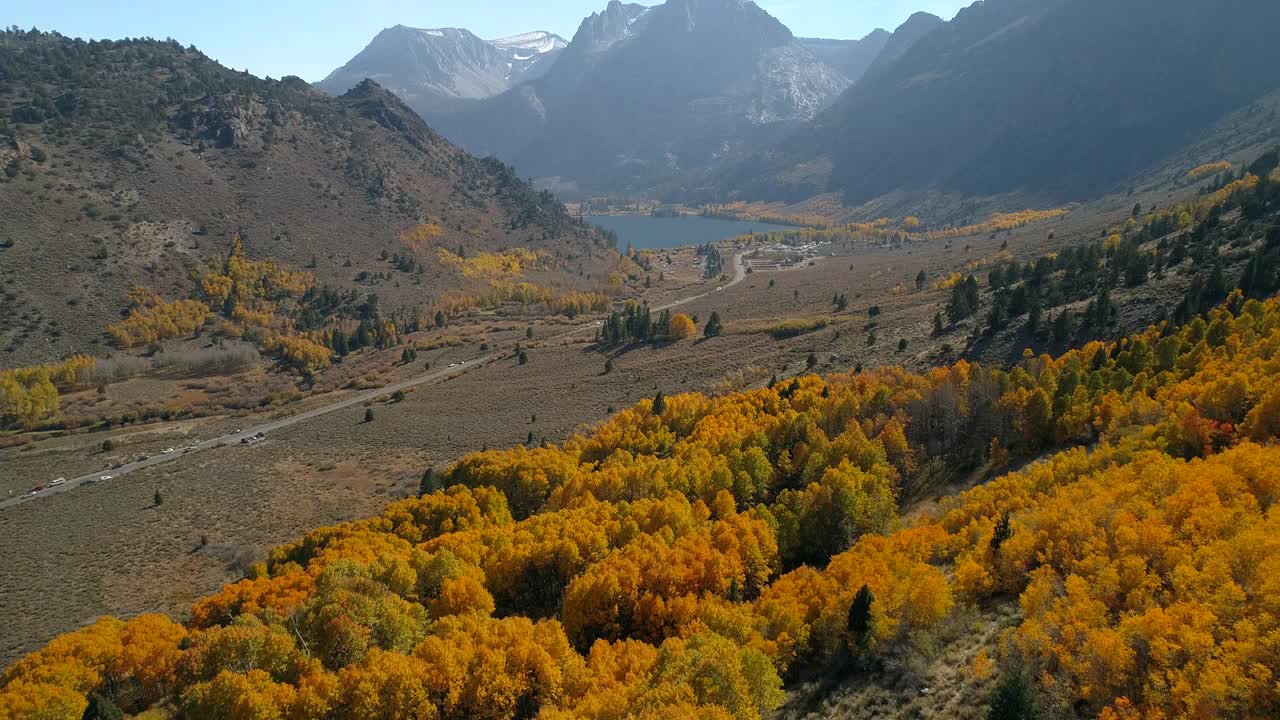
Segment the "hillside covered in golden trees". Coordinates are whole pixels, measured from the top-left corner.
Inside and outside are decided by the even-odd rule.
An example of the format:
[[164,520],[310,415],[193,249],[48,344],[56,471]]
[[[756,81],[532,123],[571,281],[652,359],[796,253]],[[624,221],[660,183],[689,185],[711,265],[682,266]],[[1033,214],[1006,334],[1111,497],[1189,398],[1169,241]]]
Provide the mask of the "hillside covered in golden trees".
[[[160,616],[100,620],[13,664],[0,679],[0,718],[74,718],[113,711],[188,718],[757,718],[784,702],[786,683],[836,662],[861,669],[939,644],[947,620],[969,607],[1016,603],[1017,621],[974,669],[998,677],[996,702],[1039,706],[1060,715],[1142,718],[1275,717],[1280,711],[1280,462],[1280,301],[1245,300],[1238,291],[1220,308],[1177,329],[1167,324],[1115,343],[1094,342],[1056,358],[1030,355],[1010,370],[960,363],[919,376],[898,369],[800,379],[727,396],[656,396],[559,446],[474,453],[445,471],[425,473],[421,497],[394,503],[376,518],[318,530],[274,552],[245,579],[195,603],[186,626]],[[948,481],[995,477],[940,503],[934,512],[906,521],[900,511]]]

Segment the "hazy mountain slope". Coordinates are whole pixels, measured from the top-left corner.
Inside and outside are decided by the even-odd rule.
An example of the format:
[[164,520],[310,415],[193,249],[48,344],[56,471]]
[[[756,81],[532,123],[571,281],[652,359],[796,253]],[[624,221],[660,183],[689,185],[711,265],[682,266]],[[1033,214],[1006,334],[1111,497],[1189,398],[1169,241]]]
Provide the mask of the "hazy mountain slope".
[[534,176],[561,176],[592,190],[649,186],[658,179],[710,165],[775,138],[819,113],[849,84],[846,78],[793,38],[787,27],[747,0],[673,0],[649,10],[615,1],[586,20],[548,75],[453,115],[427,116],[444,134],[476,154],[495,154]]
[[899,189],[914,191],[928,188],[974,195],[1024,191],[1055,201],[1097,196],[1192,141],[1223,116],[1279,85],[1280,48],[1271,29],[1280,21],[1280,5],[1239,0],[1211,4],[1198,0],[1107,2],[1100,0],[989,0],[962,11],[953,21],[931,31],[882,72],[874,68],[813,126],[722,179],[720,187],[759,196],[802,197],[836,189],[854,204]]
[[333,95],[342,94],[366,78],[373,79],[399,96],[420,113],[441,111],[461,100],[491,97],[520,83],[544,75],[568,43],[557,35],[539,31],[486,42],[463,28],[419,29],[398,25],[380,32],[361,53],[316,85],[322,90]]
[[45,34],[0,33],[0,184],[0,291],[6,310],[0,329],[0,367],[87,350],[100,341],[104,325],[118,319],[130,284],[141,283],[163,292],[190,286],[190,269],[204,257],[225,254],[232,234],[241,233],[250,256],[274,257],[299,267],[312,264],[320,282],[377,293],[388,306],[421,304],[459,281],[436,268],[413,278],[392,273],[380,253],[401,251],[400,232],[426,221],[439,224],[444,234],[436,241],[451,248],[492,249],[533,244],[588,263],[597,237],[576,225],[553,197],[534,192],[501,163],[473,158],[446,141],[394,96],[369,82],[338,99],[319,94],[301,80],[266,81],[227,69],[176,43],[141,41],[87,43]]
[[945,24],[941,18],[926,12],[917,12],[912,15],[889,36],[885,40],[881,50],[865,70],[864,75],[876,76],[889,68],[918,42],[932,31]]
[[840,72],[852,83],[856,83],[880,56],[892,36],[887,30],[877,29],[860,40],[835,40],[815,38],[798,38],[797,42],[825,62]]

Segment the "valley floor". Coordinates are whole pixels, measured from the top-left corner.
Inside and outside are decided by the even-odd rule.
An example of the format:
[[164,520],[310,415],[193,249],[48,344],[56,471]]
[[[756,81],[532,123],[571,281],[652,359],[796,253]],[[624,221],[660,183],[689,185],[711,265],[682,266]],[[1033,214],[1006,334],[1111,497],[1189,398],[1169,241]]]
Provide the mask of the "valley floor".
[[[364,406],[353,407],[272,433],[264,443],[203,451],[182,462],[138,470],[110,483],[42,498],[0,512],[0,537],[10,552],[0,554],[0,584],[11,621],[0,626],[0,662],[6,662],[104,614],[128,616],[155,610],[181,617],[192,601],[241,576],[248,564],[274,546],[316,527],[374,514],[393,499],[415,493],[424,467],[442,467],[469,452],[544,440],[553,443],[655,393],[733,390],[803,373],[812,354],[821,373],[895,365],[920,370],[951,360],[965,347],[968,325],[935,338],[931,320],[945,303],[949,291],[913,285],[920,269],[935,278],[997,254],[1005,242],[1021,261],[1095,235],[1097,226],[1125,215],[1120,202],[993,237],[910,244],[902,248],[834,247],[794,270],[748,273],[736,286],[691,275],[689,250],[675,252],[666,280],[645,293],[653,307],[704,294],[679,308],[704,322],[714,310],[725,319],[725,335],[667,345],[626,348],[606,354],[592,348],[589,333],[545,341],[563,332],[563,324],[534,321],[534,339],[526,340],[516,324],[479,319],[460,333],[465,342],[430,354],[434,368],[508,351],[518,342],[528,348],[527,366],[509,356],[439,383],[413,388],[400,402],[375,402],[373,422],[364,422]],[[61,437],[0,451],[0,463],[6,470],[0,492],[15,493],[58,476],[72,477],[102,467],[101,441],[112,437],[118,446],[111,458],[185,445],[332,400],[322,395],[268,414],[191,420]],[[986,343],[975,358],[1001,365],[1022,354],[1019,338],[1013,335]],[[775,340],[769,331],[783,321],[810,322],[816,330],[787,339]],[[1134,302],[1123,325],[1142,328],[1151,318],[1152,302]],[[383,375],[386,384],[422,373],[417,363]],[[841,292],[849,297],[848,309],[836,313],[831,299]],[[606,356],[613,358],[614,372],[604,374]],[[883,309],[872,325],[868,308]],[[163,494],[163,505],[154,506],[155,492]]]

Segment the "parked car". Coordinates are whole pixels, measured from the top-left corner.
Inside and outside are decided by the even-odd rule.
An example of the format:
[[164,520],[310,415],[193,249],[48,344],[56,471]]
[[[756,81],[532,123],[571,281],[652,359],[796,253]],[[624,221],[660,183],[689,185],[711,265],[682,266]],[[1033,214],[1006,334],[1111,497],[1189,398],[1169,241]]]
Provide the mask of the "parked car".
[[66,482],[65,478],[60,477],[50,482],[49,485],[51,487],[62,485]]
[[101,482],[105,482],[113,480],[113,476],[109,475],[104,475],[99,478],[100,483]]
[[163,449],[162,454],[171,454],[176,451],[175,450],[174,448],[170,447],[170,448]]
[[99,480],[92,478],[84,480],[81,484],[83,486],[89,486],[98,484]]

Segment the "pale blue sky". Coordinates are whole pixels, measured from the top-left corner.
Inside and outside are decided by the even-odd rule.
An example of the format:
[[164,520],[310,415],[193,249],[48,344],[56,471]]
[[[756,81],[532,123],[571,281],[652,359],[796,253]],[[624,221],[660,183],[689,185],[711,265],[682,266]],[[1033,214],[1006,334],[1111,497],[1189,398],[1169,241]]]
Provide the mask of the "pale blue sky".
[[[358,53],[379,30],[397,24],[419,27],[464,27],[488,39],[533,30],[549,30],[570,39],[584,16],[604,8],[608,0],[225,0],[218,2],[159,0],[15,0],[0,12],[0,25],[58,31],[66,35],[85,38],[172,37],[185,45],[193,44],[225,65],[261,76],[298,75],[309,81],[317,81]],[[969,0],[756,0],[759,4],[802,37],[859,38],[879,26],[891,30],[919,9],[950,19]],[[660,4],[657,0],[641,4]]]

